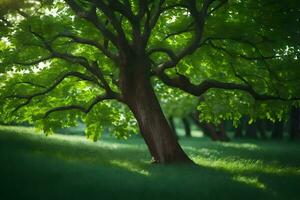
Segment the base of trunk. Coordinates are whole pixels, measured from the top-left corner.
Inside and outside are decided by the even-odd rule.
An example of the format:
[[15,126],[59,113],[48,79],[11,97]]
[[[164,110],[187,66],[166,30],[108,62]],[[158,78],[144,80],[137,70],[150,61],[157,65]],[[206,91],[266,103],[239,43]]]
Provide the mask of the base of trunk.
[[151,155],[153,163],[161,163],[165,164],[174,163],[193,163],[184,152],[178,142],[173,130],[164,115],[159,103],[148,75],[147,68],[142,66],[137,66],[137,68],[132,68],[131,73],[121,73],[120,80],[124,101],[128,106],[137,120],[141,134],[143,137]]

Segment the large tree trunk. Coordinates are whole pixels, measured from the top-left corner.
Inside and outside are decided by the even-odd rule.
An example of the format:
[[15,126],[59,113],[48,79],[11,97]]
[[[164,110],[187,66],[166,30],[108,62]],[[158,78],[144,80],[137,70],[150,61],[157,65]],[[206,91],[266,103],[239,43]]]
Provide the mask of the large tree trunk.
[[173,163],[192,162],[181,148],[174,135],[173,131],[163,113],[150,81],[150,75],[147,66],[142,66],[146,63],[142,61],[140,66],[135,66],[136,62],[120,71],[120,85],[124,101],[129,107],[133,113],[138,123],[142,135],[152,156],[153,162],[164,163]]

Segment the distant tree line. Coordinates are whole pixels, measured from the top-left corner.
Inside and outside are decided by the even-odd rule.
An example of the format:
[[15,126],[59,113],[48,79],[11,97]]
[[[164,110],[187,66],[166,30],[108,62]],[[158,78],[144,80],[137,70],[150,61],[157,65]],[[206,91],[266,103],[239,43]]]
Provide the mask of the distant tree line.
[[[233,127],[231,121],[224,121],[217,125],[211,124],[213,123],[202,122],[199,119],[199,112],[197,111],[191,113],[186,117],[181,118],[186,138],[187,137],[191,137],[191,125],[193,124],[203,132],[204,136],[210,137],[214,141],[229,141],[230,137],[228,136],[228,132],[233,132],[233,138],[237,138],[239,139],[243,138],[254,139],[283,139],[286,134],[292,140],[300,139],[300,108],[294,108],[290,112],[289,119],[285,121],[280,121],[272,122],[266,119],[262,120],[257,120],[251,123],[248,122],[249,118],[246,116],[243,117],[237,127]],[[177,135],[176,131],[176,127],[174,121],[174,117],[170,116],[169,119],[170,124],[173,129],[175,134]]]

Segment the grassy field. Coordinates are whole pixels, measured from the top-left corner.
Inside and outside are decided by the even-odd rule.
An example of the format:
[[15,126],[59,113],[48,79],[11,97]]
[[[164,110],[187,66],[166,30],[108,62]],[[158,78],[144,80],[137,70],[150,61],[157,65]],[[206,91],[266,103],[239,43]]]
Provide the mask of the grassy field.
[[227,143],[213,142],[204,138],[181,138],[180,142],[188,154],[199,166],[165,166],[149,164],[150,157],[142,140],[136,137],[126,141],[107,138],[95,143],[87,140],[81,136],[74,136],[54,135],[47,137],[43,134],[37,133],[32,128],[10,127],[0,126],[0,200],[20,199],[63,200],[88,199],[137,199],[141,200],[152,199],[205,199],[282,199],[293,200],[300,199],[300,144],[286,141],[277,142],[273,141],[235,141]]

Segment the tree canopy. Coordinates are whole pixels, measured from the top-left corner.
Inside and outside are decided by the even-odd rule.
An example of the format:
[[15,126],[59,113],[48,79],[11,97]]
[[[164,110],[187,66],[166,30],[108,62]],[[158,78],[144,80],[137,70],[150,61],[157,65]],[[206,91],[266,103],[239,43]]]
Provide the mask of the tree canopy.
[[[252,118],[268,118],[273,120],[284,119],[291,107],[299,105],[300,91],[300,71],[298,59],[300,55],[300,8],[300,2],[296,0],[283,1],[269,0],[176,0],[103,0],[46,0],[42,1],[25,0],[21,1],[0,1],[1,38],[0,45],[0,92],[1,98],[0,117],[2,121],[29,122],[49,133],[53,132],[55,128],[73,126],[80,120],[87,124],[86,135],[96,141],[104,127],[109,127],[112,133],[119,137],[126,137],[131,133],[136,132],[137,126],[136,117],[142,133],[150,129],[144,127],[142,115],[148,115],[145,110],[149,107],[155,106],[155,98],[148,103],[139,95],[140,91],[148,90],[150,86],[146,83],[136,81],[141,77],[151,78],[151,87],[154,87],[165,112],[176,112],[175,106],[183,111],[177,115],[184,115],[185,111],[197,107],[200,111],[202,119],[215,122],[225,119],[239,120],[244,115],[248,115]],[[205,101],[196,100],[200,96],[204,97]],[[135,101],[144,102],[144,107]],[[154,114],[149,121],[154,120]]]

